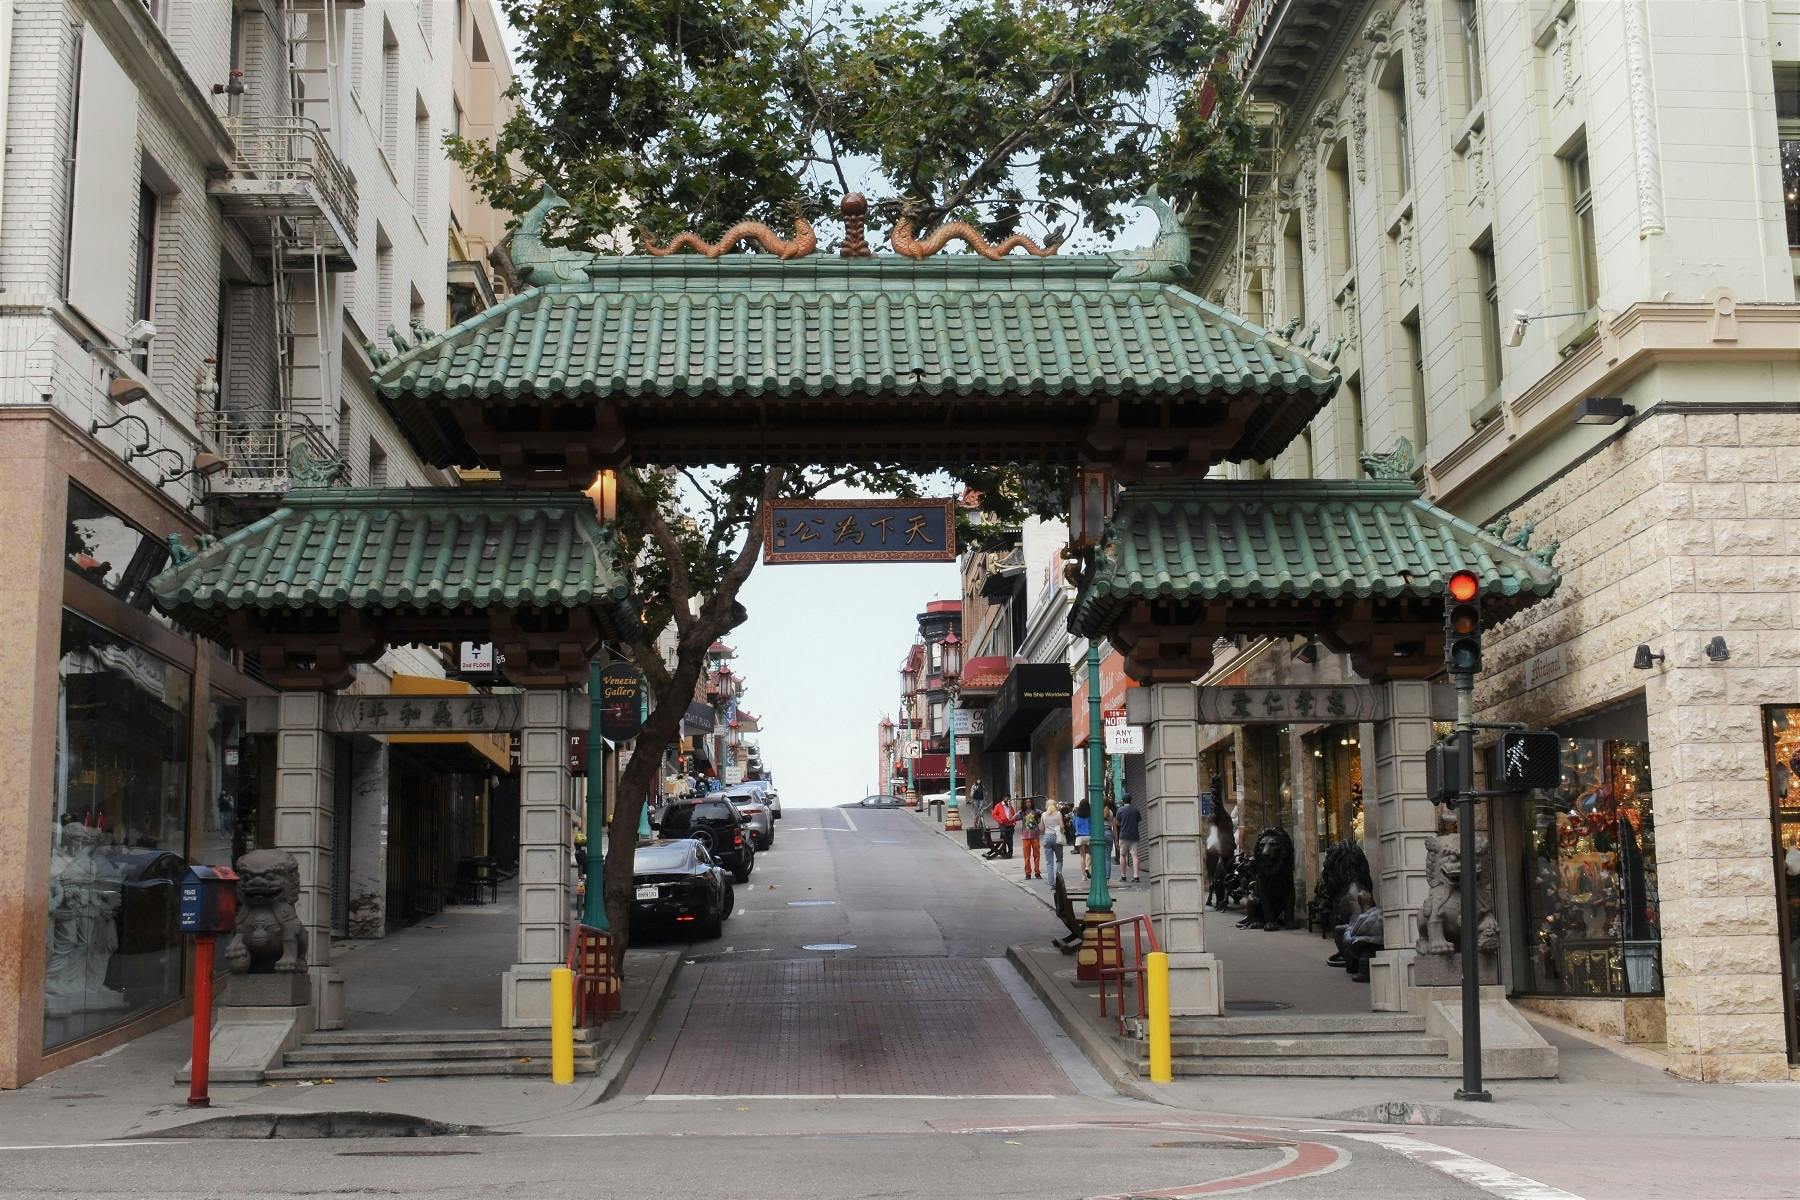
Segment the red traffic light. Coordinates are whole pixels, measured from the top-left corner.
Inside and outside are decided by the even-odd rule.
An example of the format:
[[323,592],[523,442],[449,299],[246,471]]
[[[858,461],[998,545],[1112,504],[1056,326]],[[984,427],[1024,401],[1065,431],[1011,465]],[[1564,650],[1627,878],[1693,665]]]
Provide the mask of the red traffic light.
[[1472,571],[1463,570],[1453,573],[1447,582],[1447,593],[1452,600],[1461,603],[1474,600],[1480,595],[1480,585],[1477,575]]

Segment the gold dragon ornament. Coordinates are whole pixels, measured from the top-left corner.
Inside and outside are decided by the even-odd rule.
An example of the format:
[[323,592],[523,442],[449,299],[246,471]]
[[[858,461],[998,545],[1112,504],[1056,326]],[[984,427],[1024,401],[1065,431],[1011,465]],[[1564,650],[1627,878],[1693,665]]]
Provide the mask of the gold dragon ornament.
[[741,222],[729,228],[716,242],[708,243],[692,232],[683,232],[664,245],[658,245],[648,230],[640,225],[636,227],[639,242],[648,254],[659,257],[668,256],[688,249],[710,258],[717,258],[732,251],[742,242],[749,241],[784,260],[807,256],[816,249],[817,241],[813,226],[802,217],[796,216],[794,237],[788,240],[782,239],[764,223],[749,221]]
[[917,240],[912,213],[904,213],[890,234],[890,243],[897,253],[910,259],[921,260],[939,252],[952,240],[961,240],[979,256],[998,261],[1014,249],[1022,248],[1035,257],[1047,257],[1057,254],[1058,244],[1042,247],[1027,235],[1016,233],[1002,240],[997,246],[987,241],[977,229],[962,220],[942,224],[924,241]]

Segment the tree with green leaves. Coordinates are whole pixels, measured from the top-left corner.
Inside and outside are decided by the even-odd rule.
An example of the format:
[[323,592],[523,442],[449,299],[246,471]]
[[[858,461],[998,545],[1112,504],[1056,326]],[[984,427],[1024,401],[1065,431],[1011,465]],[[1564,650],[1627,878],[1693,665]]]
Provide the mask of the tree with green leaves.
[[[573,249],[618,248],[617,231],[639,225],[661,240],[691,230],[709,241],[741,219],[782,226],[803,215],[829,240],[842,194],[864,191],[878,220],[909,216],[921,237],[948,220],[966,220],[994,242],[1021,230],[1069,247],[1094,246],[1121,228],[1128,200],[1149,189],[1196,217],[1235,205],[1254,141],[1233,82],[1222,68],[1229,39],[1198,0],[949,0],[927,9],[788,0],[500,0],[519,39],[519,109],[490,145],[452,137],[448,148],[494,206],[523,214],[548,185],[570,202],[548,240]],[[887,494],[918,495],[919,480],[895,469],[770,464],[704,471],[630,470],[622,473],[620,531],[645,611],[644,629],[621,649],[651,677],[656,703],[622,780],[612,819],[613,846],[628,847],[714,642],[746,617],[736,598],[755,565],[773,499],[814,495],[837,482]],[[998,521],[1063,513],[1068,481],[1051,469],[973,463],[950,467]],[[605,866],[608,919],[628,938],[632,856],[613,853]],[[655,650],[656,633],[673,625],[677,646],[672,670]]]

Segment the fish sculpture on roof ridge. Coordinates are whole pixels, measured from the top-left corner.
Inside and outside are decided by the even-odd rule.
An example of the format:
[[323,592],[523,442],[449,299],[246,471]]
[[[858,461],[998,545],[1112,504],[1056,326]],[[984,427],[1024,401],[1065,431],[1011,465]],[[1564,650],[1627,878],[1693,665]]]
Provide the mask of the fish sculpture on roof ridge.
[[547,183],[539,200],[522,218],[512,234],[510,253],[515,269],[527,285],[542,286],[558,283],[587,282],[586,266],[594,259],[590,253],[546,245],[542,235],[548,215],[557,209],[570,207]]
[[1158,219],[1159,229],[1155,240],[1150,247],[1116,254],[1112,258],[1121,265],[1112,278],[1117,282],[1174,283],[1190,273],[1191,240],[1185,227],[1170,205],[1152,188],[1132,202],[1137,206],[1150,210]]

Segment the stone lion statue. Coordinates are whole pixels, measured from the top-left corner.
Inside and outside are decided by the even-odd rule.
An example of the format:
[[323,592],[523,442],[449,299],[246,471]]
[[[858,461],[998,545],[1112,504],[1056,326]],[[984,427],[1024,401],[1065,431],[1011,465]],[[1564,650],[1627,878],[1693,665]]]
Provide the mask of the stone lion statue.
[[277,850],[254,850],[237,860],[238,904],[235,932],[222,951],[227,967],[234,974],[295,973],[306,972],[309,936],[295,909],[299,893],[298,863],[292,854]]
[[[1429,885],[1428,897],[1416,917],[1419,934],[1416,950],[1421,954],[1449,955],[1462,945],[1460,884],[1463,867],[1458,833],[1437,835],[1427,845],[1426,875]],[[1500,929],[1487,889],[1487,837],[1478,835],[1476,842],[1477,949],[1483,953],[1495,953],[1499,947]]]

